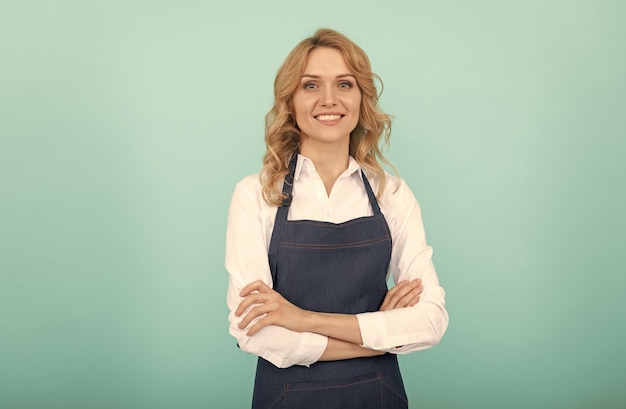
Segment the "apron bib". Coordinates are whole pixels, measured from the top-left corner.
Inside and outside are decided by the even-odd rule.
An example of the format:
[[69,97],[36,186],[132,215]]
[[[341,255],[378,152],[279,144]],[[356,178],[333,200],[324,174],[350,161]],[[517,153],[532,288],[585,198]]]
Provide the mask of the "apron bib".
[[[391,239],[389,229],[366,176],[362,173],[363,181],[374,215],[358,218],[338,224],[327,222],[304,220],[288,221],[287,217],[290,204],[295,169],[298,155],[294,154],[289,166],[290,172],[283,185],[283,192],[290,195],[278,209],[268,254],[274,289],[290,302],[303,309],[319,312],[354,314],[378,311],[387,292],[386,277],[391,255]],[[408,407],[406,396],[395,353],[382,356],[313,363],[310,367],[296,366],[280,369],[262,358],[258,359],[252,405],[253,409],[375,409],[379,408],[399,409]]]

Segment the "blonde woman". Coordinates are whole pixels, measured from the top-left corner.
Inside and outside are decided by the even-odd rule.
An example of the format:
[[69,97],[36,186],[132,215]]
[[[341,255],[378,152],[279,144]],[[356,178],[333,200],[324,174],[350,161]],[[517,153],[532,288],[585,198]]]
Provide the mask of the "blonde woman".
[[[243,179],[235,188],[229,212],[225,264],[230,276],[228,295],[230,330],[242,350],[258,356],[252,408],[265,408],[407,408],[408,403],[396,355],[426,349],[438,343],[448,326],[444,295],[431,260],[432,248],[427,245],[419,205],[404,181],[385,172],[380,163],[385,161],[378,144],[389,141],[391,119],[378,108],[378,93],[368,57],[359,46],[337,31],[322,29],[296,45],[278,71],[274,86],[274,104],[266,118],[266,151],[261,172]],[[387,289],[388,274],[392,275],[395,285]]]

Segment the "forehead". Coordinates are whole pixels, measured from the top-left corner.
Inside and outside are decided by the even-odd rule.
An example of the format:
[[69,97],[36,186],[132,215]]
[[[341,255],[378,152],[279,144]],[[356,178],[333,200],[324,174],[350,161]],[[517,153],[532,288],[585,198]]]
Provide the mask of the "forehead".
[[310,52],[307,58],[305,69],[305,74],[310,74],[319,75],[323,74],[332,75],[337,75],[350,74],[351,72],[348,67],[342,54],[339,50],[327,47],[317,47]]

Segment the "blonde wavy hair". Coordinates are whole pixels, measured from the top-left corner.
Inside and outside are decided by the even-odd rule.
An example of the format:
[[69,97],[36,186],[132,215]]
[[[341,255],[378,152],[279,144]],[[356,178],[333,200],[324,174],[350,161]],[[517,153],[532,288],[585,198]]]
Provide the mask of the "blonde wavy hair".
[[[272,205],[280,205],[286,196],[282,193],[282,181],[289,172],[288,163],[293,153],[300,149],[300,130],[296,122],[293,101],[293,96],[301,80],[309,53],[317,47],[327,47],[339,50],[342,54],[347,66],[355,77],[362,94],[359,122],[350,135],[349,153],[369,174],[374,176],[379,182],[377,197],[385,188],[385,173],[380,162],[387,164],[398,174],[392,164],[383,156],[379,143],[382,135],[386,147],[389,143],[391,128],[391,117],[379,109],[378,102],[383,87],[382,80],[372,72],[369,58],[359,46],[337,31],[329,29],[319,29],[314,35],[301,41],[290,53],[278,71],[274,83],[274,104],[265,117],[265,137],[266,151],[263,158],[263,167],[260,174],[262,186],[262,194],[265,201]],[[380,83],[381,90],[379,93],[375,83]]]

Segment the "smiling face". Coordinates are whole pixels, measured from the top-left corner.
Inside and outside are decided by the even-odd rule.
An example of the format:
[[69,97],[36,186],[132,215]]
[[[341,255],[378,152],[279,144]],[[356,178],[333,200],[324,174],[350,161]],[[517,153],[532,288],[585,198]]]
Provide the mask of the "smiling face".
[[348,68],[340,51],[333,48],[319,47],[312,50],[308,56],[304,72],[299,85],[293,96],[296,123],[301,131],[301,152],[306,155],[307,150],[314,149],[340,147],[347,149],[349,145],[350,134],[358,124],[361,101],[361,91],[354,76]]

